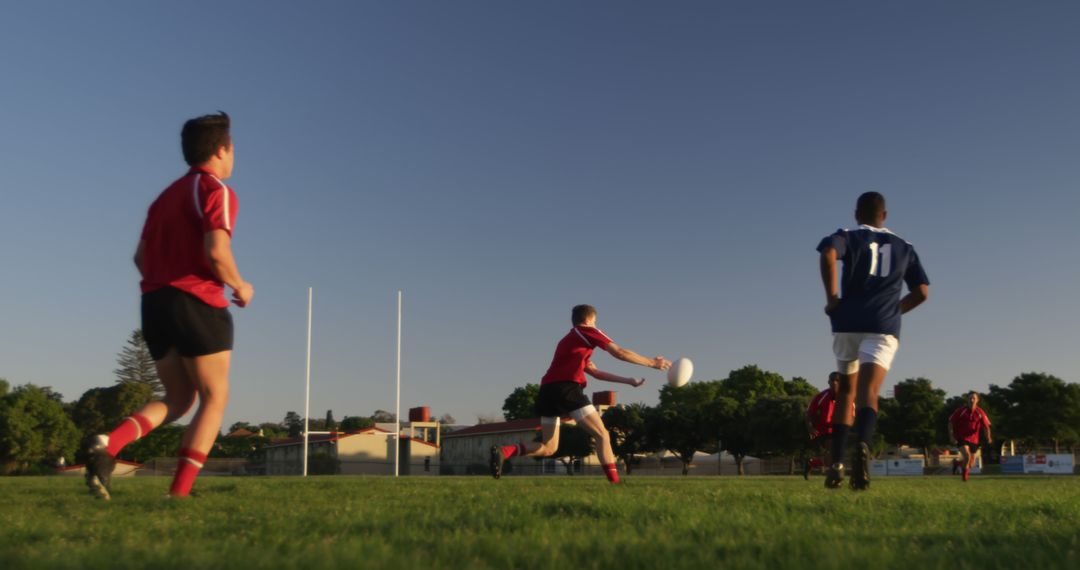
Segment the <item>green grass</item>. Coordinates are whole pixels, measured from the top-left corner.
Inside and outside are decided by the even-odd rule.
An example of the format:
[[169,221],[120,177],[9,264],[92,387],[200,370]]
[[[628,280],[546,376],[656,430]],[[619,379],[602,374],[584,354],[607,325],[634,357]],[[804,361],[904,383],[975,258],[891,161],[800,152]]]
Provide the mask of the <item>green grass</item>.
[[632,478],[614,488],[601,477],[489,478],[389,478],[337,476],[307,478],[203,478],[196,484],[201,496],[187,501],[165,501],[168,478],[117,479],[112,502],[96,501],[87,496],[79,478],[0,478],[0,565],[4,568],[261,568],[702,568],[706,567],[745,568],[1002,568],[1010,565],[1033,569],[1080,567],[1080,478],[976,477],[966,485],[954,477],[875,480],[871,492],[824,491],[821,478],[754,477]]

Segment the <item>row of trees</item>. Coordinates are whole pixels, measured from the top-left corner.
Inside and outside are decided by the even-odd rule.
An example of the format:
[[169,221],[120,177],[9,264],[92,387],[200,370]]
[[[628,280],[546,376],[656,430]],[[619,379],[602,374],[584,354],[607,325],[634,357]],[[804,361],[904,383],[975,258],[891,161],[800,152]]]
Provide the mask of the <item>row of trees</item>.
[[[6,379],[0,378],[0,475],[18,473],[42,473],[50,471],[62,460],[67,463],[83,462],[82,450],[87,439],[97,434],[106,433],[148,402],[164,393],[153,362],[140,330],[135,330],[117,357],[116,380],[112,386],[87,390],[78,400],[65,402],[62,396],[50,388],[27,384],[12,388]],[[249,457],[275,439],[301,435],[304,427],[304,417],[290,410],[281,422],[236,422],[220,437],[211,452],[210,457]],[[185,426],[174,424],[159,427],[145,437],[127,446],[120,454],[120,459],[141,462],[157,457],[173,456],[177,453]],[[394,422],[395,414],[378,409],[369,416],[346,416],[338,423],[330,410],[324,418],[310,418],[310,431],[356,431],[383,422]],[[242,427],[255,435],[239,438],[225,437]],[[454,418],[444,414],[440,419],[444,423],[454,423]]]
[[[734,459],[741,475],[745,456],[788,457],[792,470],[796,459],[809,453],[805,409],[817,390],[801,377],[785,380],[782,376],[751,365],[731,372],[725,379],[690,383],[682,388],[662,387],[658,406],[631,404],[609,408],[602,417],[611,435],[612,448],[630,471],[639,455],[668,450],[683,462],[683,474],[687,473],[695,453],[728,452]],[[994,424],[996,437],[1016,440],[1028,448],[1080,444],[1080,384],[1069,384],[1048,374],[1029,373],[1018,376],[1006,387],[993,386],[981,399]],[[962,395],[947,399],[945,393],[923,377],[897,383],[893,396],[879,399],[878,453],[888,445],[911,445],[928,451],[938,445],[947,445],[947,418],[964,400]],[[505,399],[503,410],[507,420],[535,417],[534,402],[540,387],[532,384],[517,389]],[[582,430],[563,430],[557,457],[582,458],[592,453],[592,443]]]

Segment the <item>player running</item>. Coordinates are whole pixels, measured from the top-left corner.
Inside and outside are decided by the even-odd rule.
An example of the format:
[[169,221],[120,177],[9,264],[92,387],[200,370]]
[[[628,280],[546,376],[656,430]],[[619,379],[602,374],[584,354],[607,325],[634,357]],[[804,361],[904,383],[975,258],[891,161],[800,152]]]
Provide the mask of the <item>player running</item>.
[[949,439],[956,442],[962,457],[962,481],[968,481],[970,469],[974,466],[975,454],[979,447],[980,431],[986,429],[986,444],[992,443],[990,421],[986,413],[978,405],[980,396],[974,391],[967,396],[968,405],[959,407],[949,418]]
[[[806,413],[806,422],[814,457],[808,458],[804,464],[803,479],[808,479],[818,455],[823,456],[825,466],[832,466],[830,443],[833,432],[833,420],[835,404],[835,399],[841,376],[838,372],[830,372],[828,379],[828,388],[817,394],[809,403]],[[852,413],[854,413],[854,403],[852,403]]]
[[96,436],[87,450],[86,482],[92,494],[106,500],[110,498],[110,480],[117,454],[129,443],[147,435],[154,428],[182,417],[199,397],[199,408],[183,435],[177,470],[169,491],[170,496],[182,497],[188,494],[218,434],[227,400],[230,361],[233,344],[233,324],[223,286],[233,288],[233,303],[242,308],[249,304],[254,294],[253,286],[240,277],[230,246],[238,209],[236,195],[223,181],[231,176],[234,162],[234,149],[230,133],[230,118],[223,112],[186,121],[181,133],[182,151],[190,170],[164,190],[150,206],[133,261],[141,274],[141,313],[143,334],[166,393],[162,400],[151,402],[120,423],[110,434]]
[[601,348],[619,360],[665,371],[672,363],[661,356],[650,359],[617,345],[596,327],[597,310],[589,305],[579,305],[572,308],[572,329],[557,345],[551,365],[542,380],[536,403],[536,410],[541,419],[542,441],[491,448],[490,467],[492,476],[497,479],[501,477],[504,461],[514,456],[545,457],[555,454],[559,444],[560,417],[568,415],[592,436],[596,444],[598,457],[610,482],[618,483],[619,479],[608,433],[599,415],[584,393],[587,374],[599,380],[639,387],[646,381],[642,378],[623,377],[599,370],[590,358],[595,348]]
[[[853,422],[859,442],[854,457],[850,486],[856,490],[868,490],[870,448],[877,418],[878,394],[898,348],[902,314],[909,312],[927,299],[929,282],[913,246],[884,227],[887,216],[884,197],[876,192],[867,192],[858,197],[855,217],[860,226],[853,230],[839,230],[819,242],[821,276],[827,299],[825,312],[829,316],[834,337],[833,348],[840,375],[831,452],[834,463],[827,469],[825,484],[826,488],[837,488],[843,483],[844,471],[843,459],[848,435]],[[838,283],[837,260],[843,260],[843,279]],[[910,292],[900,299],[905,282]],[[857,403],[857,411],[852,419],[852,401]]]

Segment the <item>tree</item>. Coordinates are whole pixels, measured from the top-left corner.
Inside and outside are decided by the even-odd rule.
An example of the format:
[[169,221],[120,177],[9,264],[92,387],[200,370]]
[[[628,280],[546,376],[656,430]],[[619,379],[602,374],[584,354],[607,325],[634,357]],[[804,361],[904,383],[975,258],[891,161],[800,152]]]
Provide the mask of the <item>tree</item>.
[[289,437],[298,437],[302,435],[304,430],[304,420],[299,414],[293,411],[288,411],[284,419],[283,424]]
[[945,394],[944,390],[934,388],[931,381],[925,378],[905,379],[896,385],[893,398],[879,398],[879,409],[881,413],[878,430],[886,441],[894,445],[906,444],[921,448],[925,457],[929,457],[930,448],[939,441],[940,419],[945,403]]
[[266,422],[258,424],[258,431],[262,433],[263,436],[269,440],[284,438],[288,436],[288,432],[281,424],[272,422]]
[[[149,384],[137,382],[124,382],[105,388],[93,388],[87,391],[70,407],[69,415],[84,437],[108,432],[116,427],[122,421],[143,406],[153,398],[153,391]],[[80,461],[86,459],[79,457]]]
[[477,425],[495,423],[502,421],[502,418],[494,414],[477,414]]
[[61,457],[68,461],[72,460],[79,441],[78,429],[67,415],[51,389],[25,384],[0,397],[0,474],[36,472],[51,466]]
[[439,422],[444,425],[453,425],[458,424],[456,420],[452,415],[448,413],[443,413],[438,419]]
[[353,432],[368,428],[373,427],[375,423],[370,417],[346,416],[341,422],[339,427],[341,431],[348,432]]
[[167,424],[158,427],[146,436],[135,441],[124,447],[118,457],[125,460],[143,463],[155,458],[164,457],[174,457],[179,452],[183,435],[187,426],[176,424]]
[[643,404],[636,404],[613,406],[604,412],[602,419],[609,432],[612,449],[616,457],[623,461],[628,475],[631,473],[632,467],[636,462],[635,455],[650,451],[646,428],[646,417],[649,412],[649,408]]
[[593,439],[582,427],[575,425],[561,425],[560,430],[558,448],[552,457],[561,459],[567,471],[568,476],[572,474],[572,468],[574,460],[582,460],[593,452]]
[[665,449],[676,455],[683,464],[682,475],[687,475],[695,453],[699,451],[711,452],[716,450],[720,431],[715,408],[715,403],[718,383],[714,382],[694,382],[678,388],[666,385],[661,388],[659,405],[645,414],[648,433],[650,438],[647,443],[650,447]]
[[808,440],[805,419],[805,413],[810,397],[804,395],[798,396],[770,396],[759,398],[755,403],[751,411],[749,420],[755,453],[760,456],[785,456],[789,458],[789,474],[793,474],[795,456],[806,449]]
[[154,361],[147,346],[141,329],[134,329],[117,359],[118,368],[114,370],[118,383],[133,383],[144,384],[150,387],[153,394],[160,396],[164,394],[165,390],[159,379]]
[[716,403],[717,421],[721,424],[720,435],[721,447],[734,457],[739,476],[745,474],[744,463],[745,457],[755,450],[755,436],[751,423],[752,409],[759,397],[777,397],[785,395],[788,389],[795,391],[802,389],[798,383],[792,382],[789,386],[780,374],[765,371],[753,364],[730,372],[727,378],[719,382],[718,396],[728,401]]
[[991,385],[991,393],[994,401],[1003,400],[1005,405],[1001,420],[1007,434],[1031,447],[1041,444],[1051,444],[1055,453],[1059,452],[1061,443],[1074,444],[1080,440],[1080,384],[1067,384],[1062,380],[1049,374],[1032,372],[1019,375],[1004,389]]
[[506,421],[511,421],[521,419],[535,418],[537,415],[535,410],[536,402],[539,392],[539,384],[528,383],[523,387],[515,388],[511,394],[506,398],[502,407],[504,417]]
[[331,410],[327,410],[325,421],[325,431],[334,431],[338,425],[335,421]]
[[819,390],[802,377],[793,377],[791,380],[784,383],[784,391],[787,396],[806,396],[808,401],[819,393]]
[[0,398],[8,394],[10,387],[9,382],[4,378],[0,378]]
[[392,423],[396,421],[396,414],[381,409],[376,411],[372,414],[371,418],[374,422],[379,423]]

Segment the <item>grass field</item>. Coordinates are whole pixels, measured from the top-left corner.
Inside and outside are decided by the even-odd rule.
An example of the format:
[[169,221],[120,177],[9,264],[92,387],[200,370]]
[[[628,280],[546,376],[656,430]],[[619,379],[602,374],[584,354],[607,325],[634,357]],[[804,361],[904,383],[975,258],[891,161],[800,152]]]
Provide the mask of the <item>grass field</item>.
[[1080,477],[976,477],[966,486],[954,477],[875,480],[871,492],[824,491],[821,478],[756,477],[632,478],[613,488],[602,477],[412,478],[401,479],[336,476],[309,478],[203,478],[197,483],[198,497],[186,501],[164,500],[167,478],[138,478],[115,481],[112,502],[95,501],[86,495],[79,478],[0,478],[0,565],[4,568],[321,568],[697,568],[723,566],[727,568],[982,568],[1023,567],[1034,569],[1080,567]]

